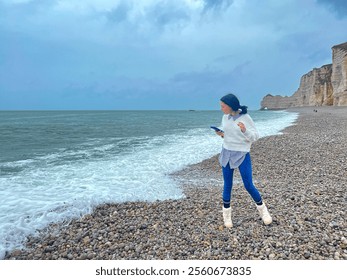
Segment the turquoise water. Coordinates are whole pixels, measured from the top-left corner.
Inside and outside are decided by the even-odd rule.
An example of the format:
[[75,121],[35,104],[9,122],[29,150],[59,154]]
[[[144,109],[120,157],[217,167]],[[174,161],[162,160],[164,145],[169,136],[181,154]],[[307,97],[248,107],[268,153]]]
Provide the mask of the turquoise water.
[[[22,111],[0,111],[0,214],[0,257],[4,255],[5,251],[20,247],[25,237],[52,222],[67,220],[90,212],[96,205],[107,202],[142,201],[150,201],[182,198],[183,194],[178,185],[166,175],[181,169],[190,164],[197,163],[220,152],[222,142],[209,127],[213,125],[219,126],[223,114],[219,111]],[[281,111],[251,111],[250,113],[262,137],[277,134],[296,120],[298,114]]]

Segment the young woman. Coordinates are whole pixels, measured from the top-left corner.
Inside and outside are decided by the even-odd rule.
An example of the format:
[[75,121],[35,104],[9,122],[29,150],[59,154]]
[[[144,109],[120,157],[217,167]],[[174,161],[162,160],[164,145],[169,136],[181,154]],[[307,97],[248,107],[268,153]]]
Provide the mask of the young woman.
[[238,168],[240,172],[244,186],[254,201],[264,223],[267,225],[271,223],[272,219],[264,202],[259,192],[253,183],[252,176],[252,166],[250,154],[251,143],[258,140],[259,136],[258,132],[251,117],[247,113],[247,106],[240,106],[240,102],[236,96],[232,94],[227,94],[220,99],[221,103],[221,110],[223,111],[224,115],[222,119],[222,128],[223,132],[215,132],[223,138],[223,147],[219,159],[222,169],[224,182],[223,197],[223,215],[224,225],[229,228],[232,228],[231,213],[231,208],[230,204],[234,170]]

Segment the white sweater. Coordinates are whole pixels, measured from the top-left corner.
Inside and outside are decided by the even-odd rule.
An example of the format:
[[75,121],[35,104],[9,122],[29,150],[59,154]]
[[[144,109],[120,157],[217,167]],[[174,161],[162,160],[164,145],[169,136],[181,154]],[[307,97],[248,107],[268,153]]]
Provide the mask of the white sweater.
[[[222,119],[222,128],[224,131],[224,136],[223,147],[228,150],[234,151],[238,151],[249,152],[251,147],[252,142],[254,142],[259,139],[259,134],[257,130],[251,117],[247,114],[241,114],[235,121],[232,116],[229,120],[228,118],[229,114],[225,114]],[[237,125],[240,121],[245,125],[246,129],[245,133],[243,133],[238,125]]]

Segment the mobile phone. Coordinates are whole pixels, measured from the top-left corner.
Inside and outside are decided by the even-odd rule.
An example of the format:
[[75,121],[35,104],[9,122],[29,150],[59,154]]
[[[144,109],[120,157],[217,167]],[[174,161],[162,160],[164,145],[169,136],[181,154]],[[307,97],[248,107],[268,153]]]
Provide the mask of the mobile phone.
[[213,129],[217,132],[225,132],[217,127],[213,126],[209,127]]

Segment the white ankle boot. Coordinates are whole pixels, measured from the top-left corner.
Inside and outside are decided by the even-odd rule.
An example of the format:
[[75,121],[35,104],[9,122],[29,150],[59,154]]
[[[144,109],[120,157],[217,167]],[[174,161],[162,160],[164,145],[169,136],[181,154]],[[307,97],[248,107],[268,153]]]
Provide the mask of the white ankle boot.
[[256,205],[260,215],[265,225],[268,225],[272,223],[272,217],[271,217],[265,204],[264,202],[263,204],[259,206],[260,205]]
[[223,218],[225,227],[230,228],[232,227],[231,214],[231,207],[227,208],[224,208],[223,206]]

